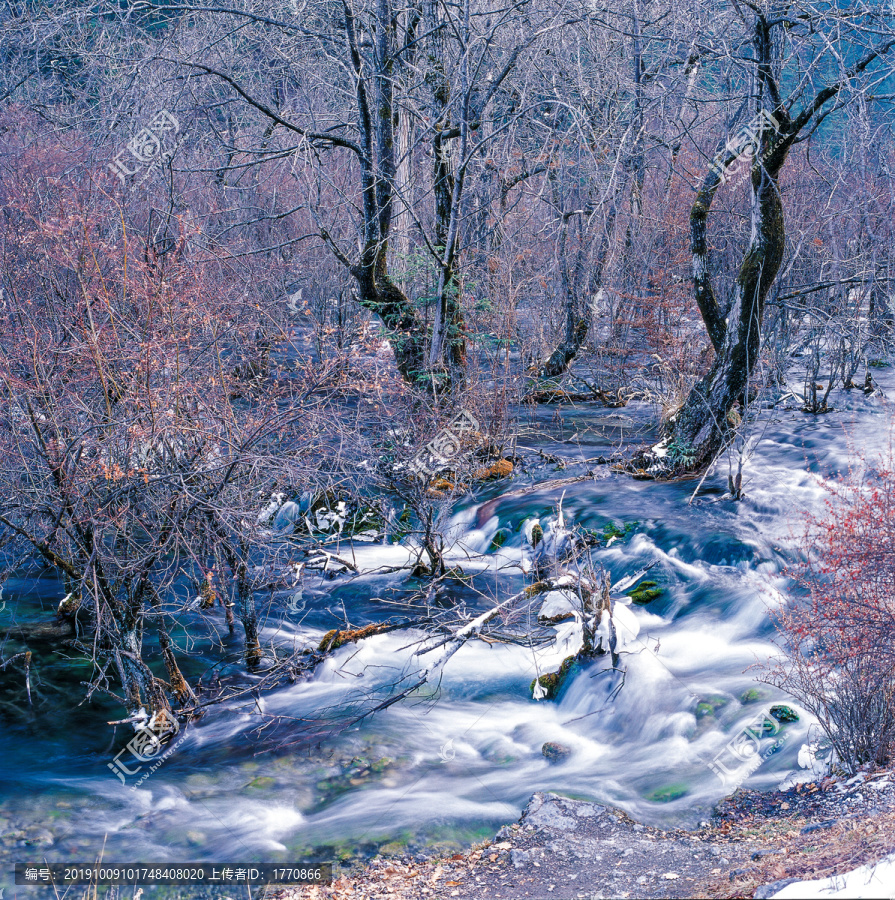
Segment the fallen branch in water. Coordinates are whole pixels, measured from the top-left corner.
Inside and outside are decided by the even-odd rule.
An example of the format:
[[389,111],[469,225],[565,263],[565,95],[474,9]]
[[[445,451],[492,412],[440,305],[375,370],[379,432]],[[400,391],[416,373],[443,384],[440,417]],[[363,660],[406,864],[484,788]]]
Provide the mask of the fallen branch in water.
[[331,652],[347,643],[354,643],[365,638],[410,626],[405,623],[374,623],[360,628],[344,630],[333,629],[326,633],[317,648],[319,653]]
[[5,661],[0,662],[0,669],[4,669],[11,664],[21,659],[24,664],[25,682],[27,697],[29,706],[33,706],[30,682],[30,671],[32,655],[31,651],[24,651],[14,655]]

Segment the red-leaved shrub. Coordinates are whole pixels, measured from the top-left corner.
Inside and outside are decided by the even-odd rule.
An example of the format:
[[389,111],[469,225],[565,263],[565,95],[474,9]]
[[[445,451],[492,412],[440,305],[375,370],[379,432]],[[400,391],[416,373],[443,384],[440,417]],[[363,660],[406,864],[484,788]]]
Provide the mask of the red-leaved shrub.
[[887,457],[827,486],[829,493],[823,514],[808,517],[802,537],[802,560],[789,572],[804,594],[772,614],[782,640],[783,657],[764,669],[763,680],[790,693],[817,718],[840,763],[850,769],[865,763],[883,763],[895,753],[895,511],[895,457],[890,449]]

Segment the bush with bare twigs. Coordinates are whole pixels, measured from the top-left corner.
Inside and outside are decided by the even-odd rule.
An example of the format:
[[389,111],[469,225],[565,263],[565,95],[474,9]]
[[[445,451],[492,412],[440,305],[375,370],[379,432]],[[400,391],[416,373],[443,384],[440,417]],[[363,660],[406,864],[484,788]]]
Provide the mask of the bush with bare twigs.
[[791,573],[804,594],[799,600],[772,613],[783,643],[782,659],[764,669],[763,679],[789,693],[815,716],[839,763],[851,770],[864,763],[883,763],[895,753],[895,516],[895,458],[890,450],[886,458],[827,486],[829,493],[823,514],[809,517],[800,541],[804,556]]

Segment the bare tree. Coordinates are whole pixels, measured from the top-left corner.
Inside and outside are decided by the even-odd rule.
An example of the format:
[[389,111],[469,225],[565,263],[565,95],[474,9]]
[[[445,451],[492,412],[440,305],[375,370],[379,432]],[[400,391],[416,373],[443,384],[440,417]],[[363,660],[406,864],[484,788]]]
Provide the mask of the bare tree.
[[[672,423],[671,439],[675,446],[684,448],[691,467],[706,465],[725,444],[731,432],[729,417],[736,405],[747,406],[753,377],[760,355],[765,303],[781,265],[785,246],[785,229],[779,179],[792,148],[810,138],[823,122],[846,102],[862,76],[895,45],[895,39],[889,36],[885,18],[871,12],[842,22],[834,15],[829,20],[807,8],[750,5],[742,13],[743,26],[748,28],[755,88],[748,104],[759,139],[751,164],[750,242],[738,270],[730,305],[721,303],[714,293],[707,230],[708,215],[724,174],[743,149],[726,145],[702,181],[690,214],[694,293],[716,356],[710,370],[693,389]],[[823,53],[816,50],[818,40],[833,49],[841,74],[818,88],[814,85]],[[818,53],[791,95],[782,94],[782,78],[791,66],[801,65],[809,51]],[[854,62],[845,63],[855,50],[846,50],[844,34],[834,44],[831,35],[845,24],[849,25],[848,38],[853,47],[871,44]],[[769,114],[772,128],[758,114]]]

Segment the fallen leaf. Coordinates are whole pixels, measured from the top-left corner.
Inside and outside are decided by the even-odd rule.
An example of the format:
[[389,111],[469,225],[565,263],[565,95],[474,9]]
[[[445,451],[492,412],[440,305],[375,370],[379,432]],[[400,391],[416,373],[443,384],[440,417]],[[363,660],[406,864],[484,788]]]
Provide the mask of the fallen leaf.
[[673,880],[679,878],[678,874],[671,872],[665,873],[660,877],[667,880]]
[[511,843],[504,841],[495,845],[496,849],[506,850],[511,849]]

